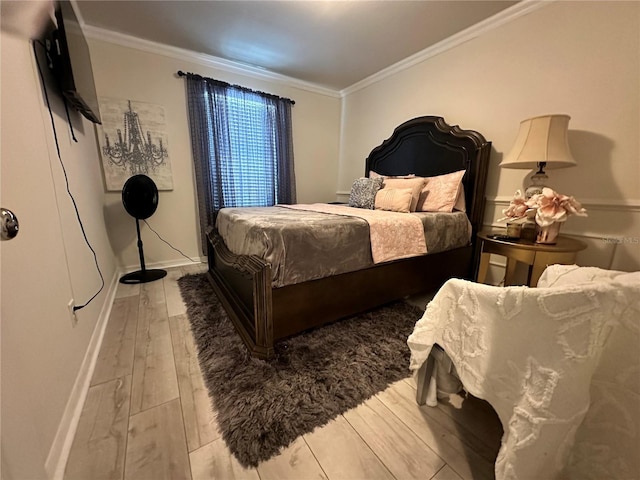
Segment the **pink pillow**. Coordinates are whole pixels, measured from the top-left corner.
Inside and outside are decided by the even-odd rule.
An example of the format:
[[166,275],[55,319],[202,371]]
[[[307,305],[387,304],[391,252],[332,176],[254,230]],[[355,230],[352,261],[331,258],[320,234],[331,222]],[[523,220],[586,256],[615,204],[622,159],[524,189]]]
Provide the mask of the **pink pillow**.
[[382,177],[383,179],[387,178],[398,179],[417,178],[415,174],[401,175],[397,176],[393,176],[383,175],[376,172],[372,170],[370,170],[369,174],[369,178],[377,178]]
[[388,189],[406,189],[408,188],[412,190],[412,199],[410,207],[410,211],[413,212],[417,211],[417,206],[420,196],[421,191],[425,185],[425,178],[421,177],[406,178],[394,178],[384,177],[384,182],[381,190]]
[[383,188],[377,192],[375,199],[375,209],[405,213],[409,213],[412,199],[412,189],[409,188],[405,189],[399,189]]
[[428,177],[424,178],[425,184],[421,191],[415,211],[446,212],[451,212],[456,208],[463,211],[465,210],[464,199],[464,195],[461,181],[466,171],[462,170],[453,173],[432,177]]
[[454,211],[457,211],[466,212],[466,204],[465,197],[464,184],[461,183],[460,187],[460,191],[458,195],[458,198],[455,205],[454,206]]

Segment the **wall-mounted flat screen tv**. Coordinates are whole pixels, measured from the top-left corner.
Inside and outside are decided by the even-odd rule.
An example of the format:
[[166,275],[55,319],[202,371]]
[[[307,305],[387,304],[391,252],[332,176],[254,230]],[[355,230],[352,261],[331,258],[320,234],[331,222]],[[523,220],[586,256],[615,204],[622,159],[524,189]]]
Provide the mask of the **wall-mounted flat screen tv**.
[[53,39],[51,51],[54,71],[65,97],[73,107],[91,121],[100,124],[100,115],[92,69],[89,48],[72,6],[68,1],[61,1],[57,3],[56,12],[57,28],[53,33]]

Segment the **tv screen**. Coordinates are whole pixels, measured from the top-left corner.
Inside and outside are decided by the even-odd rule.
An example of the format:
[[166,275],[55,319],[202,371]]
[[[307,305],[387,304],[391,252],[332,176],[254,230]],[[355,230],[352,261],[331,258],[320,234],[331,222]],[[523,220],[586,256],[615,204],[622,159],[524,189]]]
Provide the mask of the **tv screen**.
[[92,122],[101,124],[98,101],[96,93],[88,45],[71,4],[67,1],[60,1],[56,8],[57,29],[53,32],[53,43],[52,47],[54,71],[58,79],[63,94],[72,106]]

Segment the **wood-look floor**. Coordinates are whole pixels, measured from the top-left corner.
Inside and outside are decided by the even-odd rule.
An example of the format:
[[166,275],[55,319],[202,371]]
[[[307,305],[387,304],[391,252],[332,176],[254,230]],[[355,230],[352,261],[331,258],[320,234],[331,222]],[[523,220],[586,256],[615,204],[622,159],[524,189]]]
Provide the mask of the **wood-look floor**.
[[426,479],[440,480],[493,478],[493,463],[500,440],[501,428],[493,410],[478,399],[455,397],[435,408],[417,406],[415,400],[415,383],[410,379],[400,381],[324,426],[299,438],[277,456],[253,469],[244,469],[230,453],[220,435],[198,364],[196,350],[176,281],[183,274],[204,271],[204,265],[171,268],[163,280],[140,285],[120,285],[67,464],[65,478],[84,480],[109,479],[278,479]]

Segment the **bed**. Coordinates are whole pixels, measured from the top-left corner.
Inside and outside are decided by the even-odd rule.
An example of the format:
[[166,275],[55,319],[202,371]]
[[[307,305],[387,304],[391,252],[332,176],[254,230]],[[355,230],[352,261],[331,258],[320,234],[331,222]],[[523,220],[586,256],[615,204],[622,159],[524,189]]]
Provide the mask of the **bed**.
[[365,178],[374,172],[387,176],[415,175],[429,177],[465,170],[462,180],[468,223],[470,227],[470,241],[456,248],[400,259],[351,268],[321,277],[280,284],[274,281],[273,269],[280,268],[257,255],[234,254],[228,247],[216,227],[212,226],[207,230],[208,277],[236,329],[252,355],[261,358],[273,357],[278,340],[376,307],[405,297],[437,288],[450,278],[475,278],[479,255],[475,239],[483,218],[485,187],[491,144],[478,132],[448,125],[442,117],[422,116],[408,121],[398,126],[389,138],[372,150],[366,160]]

